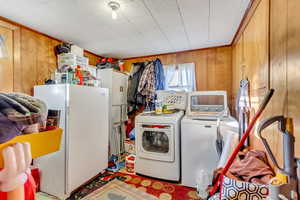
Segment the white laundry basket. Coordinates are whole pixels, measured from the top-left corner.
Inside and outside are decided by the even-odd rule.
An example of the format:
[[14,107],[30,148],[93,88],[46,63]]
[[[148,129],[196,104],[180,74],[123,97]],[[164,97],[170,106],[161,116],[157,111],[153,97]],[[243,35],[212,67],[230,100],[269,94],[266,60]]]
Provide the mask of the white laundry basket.
[[168,109],[175,109],[184,110],[186,109],[187,99],[187,94],[186,92],[168,91],[163,90],[160,90],[156,91],[158,101],[162,101],[162,105],[167,105]]

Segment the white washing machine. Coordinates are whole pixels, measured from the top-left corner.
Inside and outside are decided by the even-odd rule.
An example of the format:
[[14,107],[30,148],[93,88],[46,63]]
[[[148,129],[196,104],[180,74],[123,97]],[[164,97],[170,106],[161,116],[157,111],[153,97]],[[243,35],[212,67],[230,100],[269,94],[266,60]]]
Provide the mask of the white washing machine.
[[[198,179],[201,173],[199,172],[203,171],[211,177],[214,169],[225,165],[226,161],[238,139],[238,125],[237,121],[226,113],[228,109],[227,106],[227,96],[225,91],[206,91],[204,92],[193,92],[189,94],[188,101],[189,101],[186,115],[181,122],[181,152],[182,174],[182,184],[189,187],[196,187]],[[221,156],[217,153],[216,143],[217,136],[217,127],[220,127],[219,132],[223,141],[223,150]]]
[[139,174],[161,179],[173,181],[180,181],[180,123],[184,113],[183,111],[179,111],[172,114],[164,114],[158,115],[154,113],[142,113],[136,117],[136,156],[135,171]]

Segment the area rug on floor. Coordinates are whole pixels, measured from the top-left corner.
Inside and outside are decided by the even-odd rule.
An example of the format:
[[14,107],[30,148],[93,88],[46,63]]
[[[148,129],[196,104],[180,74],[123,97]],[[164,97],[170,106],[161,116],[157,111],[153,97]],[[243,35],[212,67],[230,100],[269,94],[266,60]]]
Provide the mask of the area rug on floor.
[[38,192],[40,193],[36,193],[35,198],[35,200],[59,200],[59,199],[50,195],[44,193]]
[[161,200],[198,200],[199,198],[195,189],[176,184],[169,183],[164,181],[160,181],[155,179],[148,178],[140,176],[133,175],[121,173],[118,172],[114,174],[116,175],[116,176],[125,178],[126,179],[121,179],[126,183],[141,190],[153,195],[157,197]]
[[88,195],[81,200],[158,200],[158,198],[143,191],[138,189],[118,180],[113,180],[99,189]]
[[106,171],[106,172],[100,174],[90,182],[79,188],[79,189],[72,193],[72,195],[66,200],[77,200],[81,199],[91,193],[102,187],[111,181],[115,179],[121,180],[122,181],[126,179],[123,177],[119,177],[115,175],[114,174],[114,173]]
[[78,190],[74,192],[68,200],[77,200],[82,199],[88,195],[103,187],[111,181],[116,180],[122,181],[127,184],[140,190],[157,197],[161,200],[197,200],[199,199],[195,190],[195,189],[179,185],[144,177],[117,172],[118,173],[106,172],[99,175],[93,180],[88,184],[82,187]]

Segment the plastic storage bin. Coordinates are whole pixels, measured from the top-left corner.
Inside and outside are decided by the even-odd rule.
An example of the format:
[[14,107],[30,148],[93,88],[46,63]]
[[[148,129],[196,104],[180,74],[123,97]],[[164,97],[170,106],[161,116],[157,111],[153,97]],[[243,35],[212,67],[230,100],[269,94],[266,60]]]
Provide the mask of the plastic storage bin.
[[3,164],[2,149],[3,149],[8,146],[20,142],[20,143],[29,142],[31,145],[32,158],[36,158],[50,153],[58,151],[60,148],[62,133],[62,129],[56,129],[54,130],[36,133],[26,134],[18,136],[7,142],[2,144],[0,144],[0,168],[3,168]]

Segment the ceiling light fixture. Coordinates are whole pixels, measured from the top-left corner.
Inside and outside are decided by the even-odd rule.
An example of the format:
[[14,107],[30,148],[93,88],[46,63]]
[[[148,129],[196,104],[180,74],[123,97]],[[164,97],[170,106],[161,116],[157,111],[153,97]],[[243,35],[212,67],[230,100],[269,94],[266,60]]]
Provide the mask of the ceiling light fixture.
[[112,19],[116,20],[118,16],[117,14],[117,10],[120,8],[120,4],[118,2],[114,1],[110,1],[108,4],[108,5],[112,10]]

